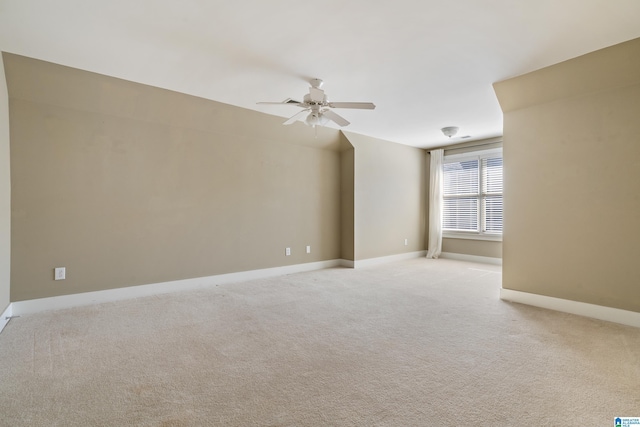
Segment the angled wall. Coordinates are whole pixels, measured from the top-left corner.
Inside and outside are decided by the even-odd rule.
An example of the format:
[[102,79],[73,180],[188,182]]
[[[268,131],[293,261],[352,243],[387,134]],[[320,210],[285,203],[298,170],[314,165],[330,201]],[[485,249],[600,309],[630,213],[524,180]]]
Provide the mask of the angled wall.
[[340,155],[341,171],[341,258],[348,261],[355,261],[355,202],[354,197],[355,175],[355,150],[343,133],[341,133],[341,140],[342,146]]
[[343,132],[354,148],[355,182],[354,186],[355,234],[355,261],[425,250],[425,237],[428,183],[425,150],[348,132]]
[[[9,120],[9,102],[2,56],[0,54],[0,314],[5,311],[10,302],[10,226],[11,222],[10,185],[10,143]],[[2,325],[2,319],[0,319],[0,325]]]
[[[11,234],[11,301],[15,301],[334,259],[340,258],[340,131],[322,128],[317,139],[303,123],[283,128],[280,118],[169,91],[4,53],[8,91],[11,132],[12,225]],[[67,280],[53,281],[53,267],[67,267]],[[6,140],[0,139],[0,158],[5,163]],[[7,180],[4,167],[0,179],[3,199]],[[6,224],[5,202],[0,213],[0,227]],[[285,257],[285,247],[290,247],[293,255]],[[305,253],[305,245],[311,245],[311,254]]]
[[640,270],[637,265],[640,255],[640,39],[636,39],[518,77],[495,84],[495,89],[504,113],[504,208],[505,224],[503,240],[503,288],[627,310],[640,312]]

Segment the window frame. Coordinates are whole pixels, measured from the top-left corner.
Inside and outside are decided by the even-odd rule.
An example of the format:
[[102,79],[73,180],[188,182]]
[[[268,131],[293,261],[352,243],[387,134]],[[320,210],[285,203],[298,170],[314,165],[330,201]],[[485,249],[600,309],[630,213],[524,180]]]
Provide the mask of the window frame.
[[[478,164],[479,192],[477,196],[478,202],[478,231],[450,230],[445,230],[443,225],[443,238],[495,241],[502,241],[503,233],[481,231],[486,218],[484,199],[488,196],[483,190],[482,185],[482,159],[499,157],[503,158],[503,152],[502,148],[492,148],[490,149],[480,149],[463,153],[446,155],[446,152],[443,158],[443,164],[464,161],[477,160]],[[502,195],[504,201],[504,189]],[[444,222],[444,214],[443,216],[443,224]]]

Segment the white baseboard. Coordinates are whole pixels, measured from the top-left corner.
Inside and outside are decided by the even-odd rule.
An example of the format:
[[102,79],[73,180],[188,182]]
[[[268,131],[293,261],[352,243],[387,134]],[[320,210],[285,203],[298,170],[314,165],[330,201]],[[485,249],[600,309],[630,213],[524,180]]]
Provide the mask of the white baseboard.
[[343,260],[343,266],[351,266],[345,263],[353,263],[352,269],[353,268],[369,267],[372,266],[382,264],[390,262],[403,260],[422,257],[426,256],[427,250],[418,251],[399,254],[381,257],[365,259],[363,260],[349,261]]
[[2,314],[0,318],[0,334],[4,328],[9,321],[13,314],[12,309],[12,304],[10,303]]
[[332,260],[240,272],[204,277],[128,287],[66,295],[31,300],[19,301],[11,303],[12,315],[16,316],[52,310],[56,310],[135,298],[182,291],[207,288],[217,285],[272,277],[342,266],[342,259]]
[[535,294],[502,288],[500,291],[500,298],[504,300],[553,310],[612,322],[636,327],[640,327],[640,313],[619,309],[563,299]]
[[472,255],[453,253],[446,252],[442,252],[439,258],[471,262],[489,264],[498,265],[502,265],[502,259],[500,258],[489,257]]

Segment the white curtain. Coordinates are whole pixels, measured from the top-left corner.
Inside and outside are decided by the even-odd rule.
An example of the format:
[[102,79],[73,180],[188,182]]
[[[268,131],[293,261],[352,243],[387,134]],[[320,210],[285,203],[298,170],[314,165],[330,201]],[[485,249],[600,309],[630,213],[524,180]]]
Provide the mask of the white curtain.
[[429,205],[429,234],[427,258],[437,259],[440,255],[442,251],[442,227],[443,205],[443,159],[444,149],[437,149],[430,152],[431,156],[430,167],[430,182]]

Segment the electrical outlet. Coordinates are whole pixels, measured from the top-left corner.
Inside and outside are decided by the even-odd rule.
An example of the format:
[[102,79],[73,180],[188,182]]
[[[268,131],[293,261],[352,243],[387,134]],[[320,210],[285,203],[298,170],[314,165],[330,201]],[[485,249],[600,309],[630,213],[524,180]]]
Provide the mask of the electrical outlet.
[[286,256],[290,256],[291,254],[291,248],[287,247],[285,250],[285,254]]
[[408,239],[405,238],[404,241],[404,245],[407,246],[408,244]]
[[54,280],[65,280],[66,276],[66,268],[64,267],[54,268]]
[[307,254],[311,253],[311,246],[307,245],[309,246],[306,246],[306,252]]

